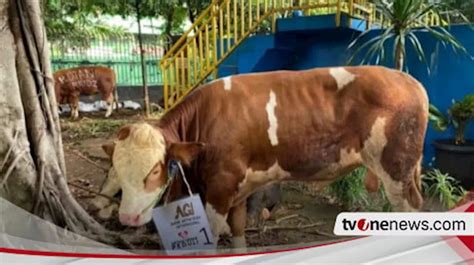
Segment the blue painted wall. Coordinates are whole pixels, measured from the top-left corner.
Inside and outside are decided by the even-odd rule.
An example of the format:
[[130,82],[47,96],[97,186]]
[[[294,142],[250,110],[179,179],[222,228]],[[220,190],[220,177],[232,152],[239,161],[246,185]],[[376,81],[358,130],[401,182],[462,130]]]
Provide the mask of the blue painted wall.
[[[322,16],[319,21],[317,17],[302,17],[278,21],[276,35],[254,36],[245,41],[224,63],[237,65],[232,73],[225,73],[224,68],[219,72],[223,76],[231,74],[277,70],[283,69],[298,70],[319,67],[346,65],[351,53],[347,48],[348,44],[360,33],[360,23],[352,23],[351,27],[329,28],[333,20],[328,16]],[[445,48],[440,44],[438,52],[434,52],[436,48],[436,40],[430,35],[426,33],[418,33],[421,42],[434,66],[430,75],[424,63],[419,62],[413,50],[408,50],[408,71],[426,87],[431,102],[443,111],[449,107],[453,100],[459,100],[469,93],[474,93],[474,58],[464,55],[458,55],[449,48]],[[468,50],[470,54],[474,56],[474,31],[467,25],[452,26],[449,30]],[[432,145],[433,139],[453,137],[454,133],[452,130],[444,133],[437,132],[430,127],[426,137],[424,160],[425,164],[429,164],[434,156],[434,150]],[[474,122],[469,125],[467,133],[468,138],[474,139]],[[372,30],[369,37],[380,34],[380,30]],[[342,25],[349,25],[345,21]],[[321,22],[320,26],[314,25]],[[391,66],[390,62],[385,65]]]
[[256,64],[260,61],[269,48],[270,49],[274,47],[274,35],[258,35],[247,39],[236,48],[233,52],[227,59],[223,61],[219,67],[218,76],[226,76],[241,73],[247,73],[254,72],[254,68]]
[[[450,48],[445,48],[440,44],[438,53],[437,51],[433,63],[432,71],[429,75],[425,66],[416,59],[413,50],[409,50],[408,57],[409,72],[422,83],[426,87],[431,103],[444,111],[451,106],[453,100],[461,100],[467,93],[474,93],[474,58],[467,55],[461,55],[456,53]],[[469,55],[474,55],[474,31],[467,26],[453,26],[449,31],[468,49]],[[434,139],[441,138],[450,138],[454,137],[454,129],[444,133],[437,132],[431,128],[428,131],[425,146],[425,162],[433,157],[433,149],[431,145]],[[418,34],[425,48],[428,52],[427,55],[432,55],[437,45],[435,40],[427,33]],[[467,131],[467,137],[474,140],[474,122],[471,122]]]

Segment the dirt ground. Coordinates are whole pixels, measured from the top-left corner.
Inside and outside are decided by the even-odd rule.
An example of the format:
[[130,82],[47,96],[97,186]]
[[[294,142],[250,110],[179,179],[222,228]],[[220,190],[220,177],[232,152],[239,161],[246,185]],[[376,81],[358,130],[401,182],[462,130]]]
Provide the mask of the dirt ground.
[[[326,198],[311,190],[306,184],[291,182],[282,184],[282,202],[278,208],[272,212],[272,216],[269,220],[262,222],[256,227],[247,229],[246,236],[249,247],[260,247],[293,244],[325,242],[342,239],[333,235],[333,227],[335,218],[342,209],[332,203]],[[64,147],[67,168],[68,182],[73,193],[85,209],[89,209],[91,200],[99,190],[106,176],[106,171],[110,165],[109,159],[102,151],[101,144],[111,140],[115,132],[121,125],[143,119],[142,114],[132,111],[121,110],[120,114],[114,113],[111,119],[105,120],[102,113],[81,113],[80,121],[72,121],[65,117],[61,119],[62,124]],[[110,221],[99,220],[104,226],[112,230],[117,230],[132,234],[150,234],[150,240],[146,240],[136,249],[155,249],[160,247],[152,226],[147,228],[137,229],[127,228],[120,225],[116,215]],[[219,244],[224,247],[230,245],[230,240],[224,237]]]

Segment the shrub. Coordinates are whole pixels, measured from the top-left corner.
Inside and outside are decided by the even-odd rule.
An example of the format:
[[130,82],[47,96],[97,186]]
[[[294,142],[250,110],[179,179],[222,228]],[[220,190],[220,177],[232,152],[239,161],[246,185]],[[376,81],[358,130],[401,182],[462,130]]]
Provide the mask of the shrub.
[[424,191],[427,196],[437,199],[441,202],[443,206],[449,209],[453,208],[467,193],[461,186],[459,186],[457,181],[447,173],[443,173],[437,169],[435,169],[427,173],[422,176]]
[[350,209],[354,208],[361,207],[365,208],[368,204],[368,195],[364,183],[364,178],[366,174],[366,168],[360,167],[349,174],[334,182],[328,187],[329,194],[333,196],[339,202],[345,207]]
[[448,110],[448,115],[445,115],[438,110],[434,105],[430,105],[430,120],[432,123],[434,128],[440,131],[445,131],[451,124],[454,128],[456,133],[455,140],[455,144],[461,144],[465,143],[465,131],[469,122],[474,119],[474,93],[466,96],[460,101],[454,101],[452,106]]

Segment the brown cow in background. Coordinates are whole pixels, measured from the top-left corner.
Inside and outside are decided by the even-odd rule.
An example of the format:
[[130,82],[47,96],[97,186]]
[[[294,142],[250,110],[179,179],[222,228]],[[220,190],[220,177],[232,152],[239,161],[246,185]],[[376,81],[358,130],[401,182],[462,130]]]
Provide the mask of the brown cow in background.
[[115,72],[110,68],[102,66],[86,66],[84,67],[80,67],[60,70],[54,73],[56,99],[58,104],[69,104],[71,108],[71,117],[74,119],[78,118],[79,114],[78,106],[80,95],[91,95],[99,93],[101,94],[101,99],[105,101],[108,106],[105,117],[109,117],[112,113],[114,98],[117,102],[116,79]]

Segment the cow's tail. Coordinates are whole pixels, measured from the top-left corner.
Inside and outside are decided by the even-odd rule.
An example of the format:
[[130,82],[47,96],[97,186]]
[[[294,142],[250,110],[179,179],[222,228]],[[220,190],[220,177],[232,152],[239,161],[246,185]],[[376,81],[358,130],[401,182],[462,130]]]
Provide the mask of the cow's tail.
[[412,207],[417,210],[418,210],[422,207],[423,203],[422,191],[421,168],[421,161],[416,165],[416,169],[414,170],[413,177],[410,181],[408,191],[408,196],[407,198],[410,205]]

